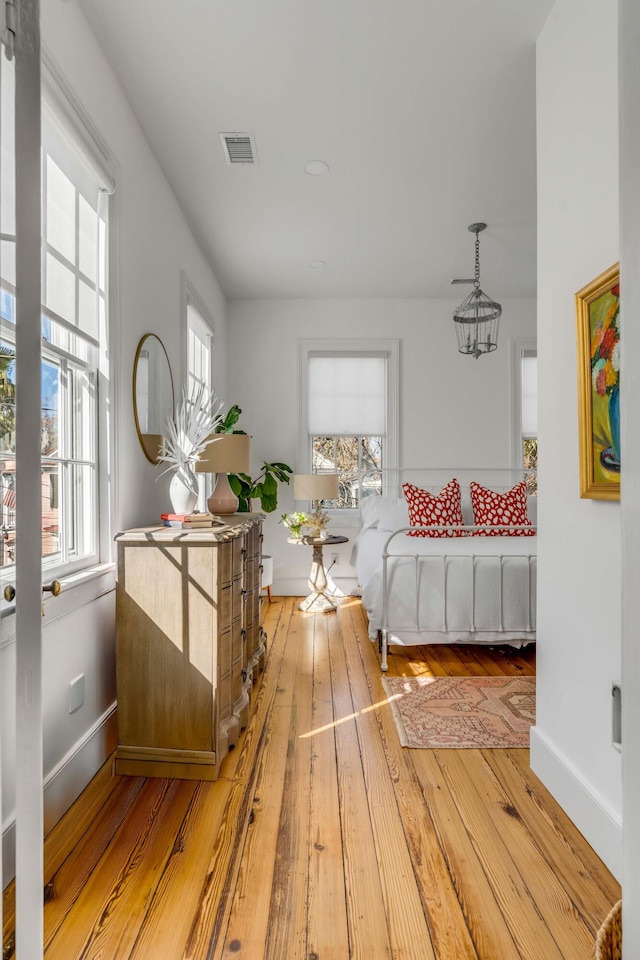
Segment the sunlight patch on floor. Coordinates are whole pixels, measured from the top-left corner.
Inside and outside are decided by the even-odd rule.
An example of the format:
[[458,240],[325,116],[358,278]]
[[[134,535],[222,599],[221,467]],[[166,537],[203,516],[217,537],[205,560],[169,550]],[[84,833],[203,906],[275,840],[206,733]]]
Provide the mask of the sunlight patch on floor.
[[354,719],[358,716],[377,709],[391,703],[395,699],[401,698],[404,694],[395,694],[363,709],[338,719],[330,723],[300,735],[301,740],[334,728],[343,723]]

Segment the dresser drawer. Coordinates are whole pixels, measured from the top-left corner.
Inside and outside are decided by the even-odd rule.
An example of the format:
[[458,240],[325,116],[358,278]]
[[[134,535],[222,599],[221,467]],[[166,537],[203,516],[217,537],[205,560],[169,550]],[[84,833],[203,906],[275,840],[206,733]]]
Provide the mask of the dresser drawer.
[[233,575],[234,577],[242,575],[247,554],[247,537],[245,533],[232,541],[233,553]]
[[234,617],[233,609],[234,583],[232,582],[220,590],[219,599],[219,607],[218,626],[219,630],[224,631],[228,629]]
[[218,562],[218,581],[221,586],[231,583],[233,574],[233,544],[236,541],[220,543],[217,548]]
[[220,637],[218,647],[218,674],[219,678],[224,678],[230,673],[232,660],[232,635],[231,631],[227,631]]

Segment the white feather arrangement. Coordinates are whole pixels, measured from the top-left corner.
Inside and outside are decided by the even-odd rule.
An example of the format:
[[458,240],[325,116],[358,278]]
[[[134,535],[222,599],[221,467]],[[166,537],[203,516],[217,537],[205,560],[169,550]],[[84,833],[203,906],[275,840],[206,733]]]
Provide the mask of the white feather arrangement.
[[174,416],[166,419],[165,423],[164,450],[159,459],[168,465],[158,476],[161,476],[171,470],[178,472],[192,472],[206,447],[218,438],[213,435],[217,425],[222,421],[221,412],[223,404],[201,384],[192,394],[184,387]]

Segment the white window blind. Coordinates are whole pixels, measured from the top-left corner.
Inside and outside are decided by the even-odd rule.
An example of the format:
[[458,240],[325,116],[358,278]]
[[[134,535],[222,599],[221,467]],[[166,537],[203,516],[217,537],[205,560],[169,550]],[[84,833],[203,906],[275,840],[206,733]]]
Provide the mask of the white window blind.
[[525,355],[522,358],[521,376],[522,396],[521,402],[522,438],[537,438],[537,356]]
[[309,433],[313,436],[337,436],[341,435],[382,436],[386,435],[386,359],[382,356],[309,356],[308,387]]

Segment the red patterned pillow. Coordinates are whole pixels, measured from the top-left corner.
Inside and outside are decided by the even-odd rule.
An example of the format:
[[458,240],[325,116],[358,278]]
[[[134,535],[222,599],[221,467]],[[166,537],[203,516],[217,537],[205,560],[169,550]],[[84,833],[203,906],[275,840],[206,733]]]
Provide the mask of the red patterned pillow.
[[532,529],[488,530],[474,531],[475,536],[535,536],[536,532],[527,516],[527,494],[525,481],[518,482],[508,493],[501,494],[484,487],[473,481],[469,484],[475,525],[502,525],[513,524],[528,527]]
[[[409,483],[402,484],[405,498],[408,504],[409,521],[412,526],[451,525],[463,526],[463,522],[461,502],[461,490],[458,480],[454,478],[440,491],[439,495],[434,495]],[[423,537],[447,537],[466,536],[466,531],[448,530],[417,530],[408,532],[408,536]]]

